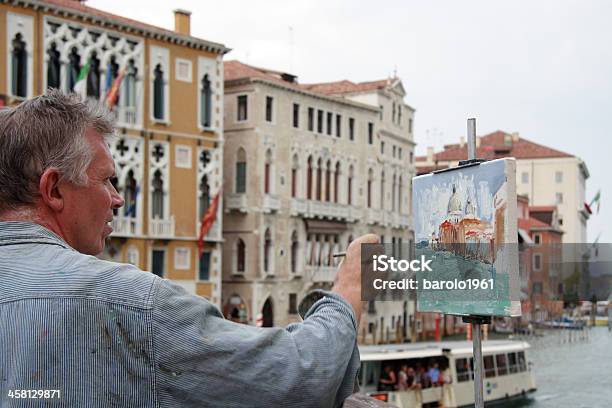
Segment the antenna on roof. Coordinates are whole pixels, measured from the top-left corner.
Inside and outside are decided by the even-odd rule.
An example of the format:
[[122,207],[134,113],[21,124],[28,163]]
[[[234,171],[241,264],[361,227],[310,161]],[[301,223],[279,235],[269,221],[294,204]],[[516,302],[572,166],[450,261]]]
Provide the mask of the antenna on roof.
[[395,65],[394,68],[393,75],[393,79],[397,78],[397,65]]

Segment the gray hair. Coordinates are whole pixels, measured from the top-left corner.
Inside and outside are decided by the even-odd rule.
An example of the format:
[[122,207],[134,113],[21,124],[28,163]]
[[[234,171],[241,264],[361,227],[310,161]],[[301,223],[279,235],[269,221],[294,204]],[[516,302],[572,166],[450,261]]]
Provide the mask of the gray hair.
[[76,94],[67,95],[58,90],[49,89],[46,95],[41,95],[23,102],[15,107],[4,108],[0,110],[0,181],[0,211],[15,210],[24,206],[33,204],[38,194],[38,186],[42,173],[49,168],[58,168],[61,179],[81,186],[87,183],[86,171],[92,160],[91,148],[85,136],[86,129],[93,129],[104,137],[114,132],[114,122],[109,111],[99,103],[90,100],[84,101]]

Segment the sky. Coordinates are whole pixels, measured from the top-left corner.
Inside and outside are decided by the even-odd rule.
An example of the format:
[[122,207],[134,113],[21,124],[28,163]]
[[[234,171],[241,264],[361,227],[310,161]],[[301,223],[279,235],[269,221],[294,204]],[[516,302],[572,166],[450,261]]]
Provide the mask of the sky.
[[233,50],[224,59],[237,59],[252,65],[292,72],[302,84],[347,79],[356,82],[383,79],[396,74],[401,78],[407,93],[405,102],[416,109],[414,127],[417,155],[423,155],[428,145],[440,150],[444,144],[457,142],[466,132],[466,119],[477,118],[477,134],[482,135],[498,130],[517,132],[522,137],[577,156],[585,161],[590,172],[586,197],[587,202],[601,189],[601,211],[588,221],[588,235],[590,242],[600,235],[599,242],[612,242],[612,184],[607,167],[612,153],[612,0],[544,0],[532,1],[440,0],[368,1],[326,0],[290,1],[284,0],[236,1],[182,0],[157,4],[144,0],[88,0],[87,5],[169,29],[174,27],[173,9],[180,8],[191,11],[191,31],[194,36],[222,43]]

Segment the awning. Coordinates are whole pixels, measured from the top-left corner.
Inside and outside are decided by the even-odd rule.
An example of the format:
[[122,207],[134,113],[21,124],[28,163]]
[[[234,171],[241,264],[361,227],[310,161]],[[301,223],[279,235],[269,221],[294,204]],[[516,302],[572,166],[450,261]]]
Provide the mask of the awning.
[[519,236],[522,238],[524,243],[527,244],[533,244],[533,240],[530,238],[528,233],[524,230],[519,228],[518,231]]

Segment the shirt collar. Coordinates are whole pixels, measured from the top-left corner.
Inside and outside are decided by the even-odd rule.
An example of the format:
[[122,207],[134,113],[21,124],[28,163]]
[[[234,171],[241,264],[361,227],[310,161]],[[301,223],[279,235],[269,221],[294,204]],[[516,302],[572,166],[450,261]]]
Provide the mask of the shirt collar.
[[36,223],[25,221],[0,221],[0,245],[4,245],[16,243],[42,243],[58,245],[65,248],[74,250],[59,236],[50,230]]

